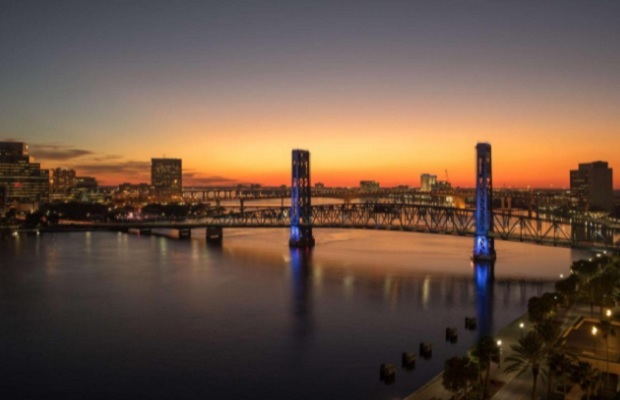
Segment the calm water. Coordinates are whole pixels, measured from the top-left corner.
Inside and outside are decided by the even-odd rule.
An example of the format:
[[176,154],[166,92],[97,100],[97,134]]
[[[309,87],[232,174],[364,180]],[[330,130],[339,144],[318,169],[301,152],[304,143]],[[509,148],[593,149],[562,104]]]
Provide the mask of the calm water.
[[[477,333],[463,330],[464,316],[477,316],[495,332],[525,311],[528,298],[550,288],[549,280],[567,272],[572,259],[583,255],[563,249],[499,242],[494,284],[481,292],[475,282],[469,259],[473,239],[410,233],[343,230],[316,230],[317,247],[309,254],[287,249],[287,230],[227,230],[221,249],[207,246],[196,230],[192,240],[183,241],[161,237],[111,233],[44,234],[0,240],[0,335],[2,380],[0,398],[112,399],[117,398],[182,399],[389,399],[403,398],[440,371],[446,357],[463,354],[476,339]],[[432,360],[418,360],[415,371],[400,370],[401,351],[417,351],[420,341],[432,341],[434,353]],[[378,368],[383,361],[399,364],[395,384],[387,386],[379,381]],[[458,326],[460,340],[455,344],[444,343],[445,327]]]

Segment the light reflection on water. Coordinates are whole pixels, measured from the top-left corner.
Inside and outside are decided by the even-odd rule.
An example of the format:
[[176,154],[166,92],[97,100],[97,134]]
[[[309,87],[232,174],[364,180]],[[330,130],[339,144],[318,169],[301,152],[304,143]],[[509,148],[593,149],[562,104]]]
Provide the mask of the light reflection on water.
[[[482,331],[496,331],[525,311],[528,297],[542,293],[560,273],[567,274],[571,259],[580,255],[569,250],[501,242],[497,243],[498,260],[493,273],[470,264],[472,239],[408,233],[343,230],[315,230],[317,245],[313,251],[288,250],[288,230],[225,230],[223,247],[206,246],[203,232],[195,230],[191,241],[152,236],[106,233],[45,235],[0,241],[3,260],[0,269],[0,341],[4,347],[5,383],[0,390],[0,398],[46,398],[52,393],[60,398],[218,398],[225,399],[268,398],[273,399],[402,398],[436,374],[447,357],[463,354]],[[398,370],[396,383],[387,387],[378,381],[378,365],[383,362],[399,362],[401,351],[416,351],[420,341],[433,341],[433,359],[419,361],[416,371]],[[458,344],[443,343],[445,327],[458,326]],[[464,331],[464,316],[478,316],[479,332]]]

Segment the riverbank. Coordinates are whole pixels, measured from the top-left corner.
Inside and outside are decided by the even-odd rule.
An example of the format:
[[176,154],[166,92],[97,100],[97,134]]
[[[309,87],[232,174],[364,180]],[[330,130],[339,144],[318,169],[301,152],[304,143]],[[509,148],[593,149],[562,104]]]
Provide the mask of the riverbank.
[[[517,376],[517,373],[506,373],[503,369],[502,361],[514,353],[510,347],[517,344],[522,335],[527,334],[527,327],[531,326],[526,313],[506,326],[495,336],[496,340],[501,340],[501,355],[499,368],[492,369],[490,381],[499,382],[500,386],[495,392],[491,391],[491,400],[507,400],[531,398],[532,384],[531,374],[527,373]],[[435,377],[422,387],[404,399],[407,400],[444,400],[451,399],[454,394],[444,389],[442,382],[442,372]],[[573,306],[563,314],[561,327],[562,335],[567,336],[584,318],[590,317],[589,306]],[[568,393],[567,399],[579,399],[583,393],[577,384],[572,391]],[[539,381],[537,388],[536,398],[544,398],[546,394],[546,387]],[[620,349],[620,338],[616,338],[615,346]],[[573,344],[574,348],[581,347]],[[523,328],[520,327],[523,322]]]
[[[501,367],[501,361],[512,354],[511,346],[517,343],[524,331],[525,327],[529,326],[529,321],[526,313],[516,319],[502,329],[495,336],[496,340],[501,340],[501,349],[500,368],[496,369],[492,369],[491,380],[504,383],[502,387],[494,394],[493,399],[512,399],[519,398],[523,394],[529,396],[529,392],[525,393],[512,387],[512,382],[517,374],[506,374]],[[405,400],[439,400],[450,399],[454,394],[443,387],[442,380],[443,371],[430,381],[416,391],[405,398]],[[520,323],[524,323],[524,329],[520,328]],[[519,388],[523,385],[519,384]],[[505,397],[508,393],[509,397]]]

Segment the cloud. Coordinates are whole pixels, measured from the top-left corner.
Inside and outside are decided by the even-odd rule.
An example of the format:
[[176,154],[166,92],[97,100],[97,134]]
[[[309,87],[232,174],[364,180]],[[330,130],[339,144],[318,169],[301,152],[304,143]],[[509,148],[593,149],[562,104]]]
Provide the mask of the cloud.
[[95,154],[89,150],[73,148],[69,146],[42,144],[44,145],[37,144],[29,145],[29,153],[37,159],[65,161],[84,156]]
[[94,157],[92,159],[93,161],[100,162],[110,161],[122,159],[122,156],[118,155],[102,155],[104,156]]
[[129,179],[131,179],[136,175],[142,176],[145,174],[150,174],[150,167],[151,165],[150,161],[122,161],[122,162],[82,164],[75,165],[74,168],[80,175],[121,175],[125,176]]
[[235,179],[224,178],[220,176],[210,176],[202,178],[187,178],[183,175],[183,186],[208,186],[216,184],[225,184],[236,183],[239,182]]
[[224,184],[237,183],[239,180],[218,176],[211,176],[205,177],[197,176],[198,174],[191,172],[183,173],[183,182],[184,186],[205,186],[217,184]]

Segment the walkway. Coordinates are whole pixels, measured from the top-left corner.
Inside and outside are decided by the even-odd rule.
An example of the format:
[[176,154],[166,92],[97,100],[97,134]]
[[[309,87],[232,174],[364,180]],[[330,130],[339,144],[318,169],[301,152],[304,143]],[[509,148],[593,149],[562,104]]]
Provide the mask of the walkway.
[[[495,400],[531,399],[532,379],[531,373],[525,373],[518,377],[515,373],[509,374],[505,373],[502,364],[500,369],[492,367],[491,379],[495,381],[504,382],[504,386],[491,397]],[[522,334],[526,333],[518,326],[522,322],[529,327],[528,315],[524,315],[501,330],[495,338],[502,341],[502,350],[500,363],[513,353],[510,346],[517,344]],[[417,391],[405,398],[405,400],[449,400],[453,394],[442,387],[442,374],[440,374]],[[565,331],[581,317],[590,315],[589,307],[574,307],[566,314],[561,330]],[[547,388],[544,381],[539,377],[536,399],[545,399]],[[580,398],[580,389],[576,385],[567,398]],[[620,343],[620,335],[615,339],[617,347]],[[602,343],[598,345],[602,352]]]
[[[532,385],[531,380],[531,376],[524,374],[519,377],[515,377],[516,374],[507,374],[503,372],[503,368],[492,367],[491,379],[495,381],[507,382],[493,397],[494,400],[530,399]],[[405,398],[405,400],[446,400],[451,398],[454,394],[444,389],[442,382],[442,372],[427,384],[412,394]],[[502,348],[500,364],[507,356],[512,355],[511,346],[517,343],[521,336],[523,330],[518,326],[521,322],[528,324],[527,317],[524,316],[511,323],[500,331],[496,338],[502,341],[501,350]]]

